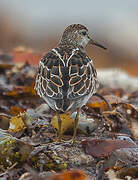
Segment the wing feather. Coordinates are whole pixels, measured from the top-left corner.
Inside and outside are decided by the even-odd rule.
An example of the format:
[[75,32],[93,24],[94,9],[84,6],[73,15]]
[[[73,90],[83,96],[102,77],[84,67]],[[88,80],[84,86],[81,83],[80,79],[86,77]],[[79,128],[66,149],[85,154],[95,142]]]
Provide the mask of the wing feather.
[[[77,50],[72,50],[69,52],[64,51],[60,52],[60,49],[54,49],[54,51],[51,51],[43,57],[40,61],[40,62],[37,73],[35,88],[39,96],[40,96],[45,99],[50,98],[56,101],[56,106],[59,107],[60,103],[63,106],[71,106],[72,100],[79,99],[83,96],[87,96],[90,94],[96,93],[95,92],[98,85],[96,70],[95,69],[92,60],[84,53],[80,50],[76,49]],[[58,102],[59,104],[58,106],[57,104]]]

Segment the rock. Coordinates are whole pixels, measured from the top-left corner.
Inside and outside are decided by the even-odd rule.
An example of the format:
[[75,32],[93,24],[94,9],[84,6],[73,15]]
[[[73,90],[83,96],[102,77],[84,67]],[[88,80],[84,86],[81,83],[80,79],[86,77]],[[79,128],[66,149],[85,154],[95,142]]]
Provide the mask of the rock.
[[110,69],[98,69],[97,72],[99,81],[103,86],[107,86],[111,88],[122,88],[128,91],[128,92],[132,91],[130,92],[137,90],[138,88],[138,78],[134,77],[131,76],[126,73],[126,72],[119,69],[112,68]]

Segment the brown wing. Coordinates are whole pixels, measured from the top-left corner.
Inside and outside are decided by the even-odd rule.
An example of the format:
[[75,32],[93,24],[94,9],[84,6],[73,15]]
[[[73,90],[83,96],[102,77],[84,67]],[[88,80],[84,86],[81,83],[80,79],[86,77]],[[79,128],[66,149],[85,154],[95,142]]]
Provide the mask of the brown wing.
[[[66,96],[70,99],[80,98],[81,96],[85,96],[91,93],[91,94],[95,93],[98,83],[96,69],[95,71],[93,63],[92,61],[86,54],[79,51],[77,51],[79,52],[70,59],[69,70],[69,74],[70,78],[69,83],[68,96]],[[75,61],[76,63],[73,62]]]
[[66,49],[64,51],[60,49],[54,49],[54,51],[52,51],[45,55],[40,61],[37,74],[35,88],[39,96],[45,99],[53,109],[57,109],[59,110],[66,111],[71,105],[72,107],[72,100],[78,99],[91,93],[92,94],[95,92],[97,84],[97,76],[91,59],[87,57],[87,55],[79,50],[73,50],[71,49],[68,53]]
[[40,60],[40,63],[38,69],[36,80],[35,88],[37,92],[40,97],[50,97],[55,99],[59,99],[63,98],[63,95],[61,90],[63,85],[63,82],[61,78],[62,75],[61,74],[60,66],[63,65],[61,61],[59,61],[59,59],[52,51],[50,52]]

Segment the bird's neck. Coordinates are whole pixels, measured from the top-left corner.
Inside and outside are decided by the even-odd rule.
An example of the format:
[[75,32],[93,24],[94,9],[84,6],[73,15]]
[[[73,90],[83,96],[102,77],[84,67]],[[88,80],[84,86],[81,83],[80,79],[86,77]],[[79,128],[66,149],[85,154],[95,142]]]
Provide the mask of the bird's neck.
[[63,47],[68,46],[74,48],[78,47],[77,46],[77,44],[73,43],[72,42],[68,40],[69,41],[64,40],[63,42],[62,40],[58,43],[58,47]]
[[78,44],[73,43],[70,41],[60,41],[57,46],[59,48],[63,48],[76,49],[78,48],[79,49],[83,52],[85,52],[85,48],[83,46],[79,46]]

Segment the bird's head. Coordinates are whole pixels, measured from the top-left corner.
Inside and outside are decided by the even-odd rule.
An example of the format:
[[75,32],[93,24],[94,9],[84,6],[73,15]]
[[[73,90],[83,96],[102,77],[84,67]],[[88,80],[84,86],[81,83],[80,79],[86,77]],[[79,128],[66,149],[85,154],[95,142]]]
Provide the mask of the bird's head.
[[85,48],[87,44],[90,44],[98,46],[104,49],[106,49],[106,48],[93,40],[89,35],[88,29],[84,26],[80,24],[73,24],[69,26],[64,30],[62,37],[60,41],[60,44],[67,44],[71,45],[70,44],[74,46],[79,46],[83,48]]

